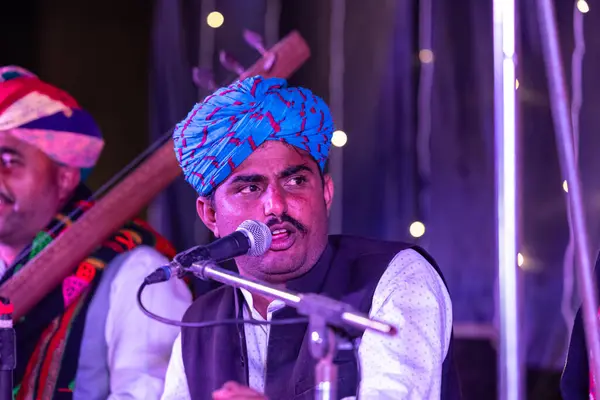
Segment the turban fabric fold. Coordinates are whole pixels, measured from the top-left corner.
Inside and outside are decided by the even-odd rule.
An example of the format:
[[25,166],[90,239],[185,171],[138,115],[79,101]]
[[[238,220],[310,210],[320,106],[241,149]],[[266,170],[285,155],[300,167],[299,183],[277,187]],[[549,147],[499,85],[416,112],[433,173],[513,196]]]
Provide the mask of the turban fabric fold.
[[36,147],[58,163],[77,168],[87,169],[95,165],[103,148],[104,144],[99,128],[89,113],[82,109],[75,99],[65,92],[42,81],[31,72],[16,66],[0,67],[0,132],[7,132],[18,139]]
[[307,89],[299,87],[288,87],[286,80],[278,78],[264,78],[256,76],[232,84],[218,90],[203,101],[195,105],[186,118],[177,125],[173,133],[175,153],[187,181],[202,197],[208,195],[234,171],[255,150],[267,140],[283,141],[309,153],[323,170],[327,160],[334,126],[329,109],[323,100]]

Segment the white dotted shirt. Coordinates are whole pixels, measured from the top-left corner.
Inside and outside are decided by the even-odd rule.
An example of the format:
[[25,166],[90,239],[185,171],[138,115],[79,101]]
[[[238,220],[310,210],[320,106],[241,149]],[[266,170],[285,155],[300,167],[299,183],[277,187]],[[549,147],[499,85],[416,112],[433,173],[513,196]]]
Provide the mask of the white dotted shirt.
[[[376,287],[369,316],[389,323],[398,327],[398,335],[390,337],[367,331],[362,337],[358,350],[361,374],[359,399],[440,399],[442,366],[448,350],[452,326],[452,307],[450,297],[441,278],[428,261],[413,249],[400,251],[393,259]],[[246,325],[245,329],[249,366],[249,386],[263,392],[269,326]],[[179,335],[174,344],[172,356],[167,372],[163,400],[190,399],[181,353],[181,339]],[[252,297],[244,291],[246,303],[245,318],[263,319],[252,307]],[[283,306],[278,300],[269,305],[267,319],[271,318],[272,313]]]

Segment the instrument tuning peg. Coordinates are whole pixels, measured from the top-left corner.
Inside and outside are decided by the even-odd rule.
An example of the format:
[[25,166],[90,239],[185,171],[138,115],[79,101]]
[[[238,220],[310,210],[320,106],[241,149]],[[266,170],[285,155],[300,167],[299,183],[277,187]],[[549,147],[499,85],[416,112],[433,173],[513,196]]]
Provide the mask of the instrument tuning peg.
[[216,90],[218,87],[215,82],[213,72],[205,68],[194,67],[192,71],[192,77],[193,81],[197,87],[201,87],[212,92]]
[[222,50],[219,55],[220,61],[224,68],[237,74],[240,75],[244,73],[244,69],[242,65],[232,56],[226,52]]
[[275,62],[276,58],[275,54],[268,51],[264,48],[264,44],[262,36],[255,32],[248,30],[244,30],[243,36],[248,45],[258,51],[265,59],[264,65],[263,67],[265,71],[269,71],[273,66]]
[[244,30],[243,36],[248,45],[255,49],[262,55],[267,52],[265,51],[264,45],[262,36],[255,32],[248,30]]

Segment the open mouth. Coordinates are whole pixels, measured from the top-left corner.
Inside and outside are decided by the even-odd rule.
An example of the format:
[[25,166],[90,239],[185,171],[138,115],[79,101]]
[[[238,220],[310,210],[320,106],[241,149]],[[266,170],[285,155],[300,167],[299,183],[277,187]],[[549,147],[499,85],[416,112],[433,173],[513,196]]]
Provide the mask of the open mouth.
[[278,229],[273,231],[272,230],[272,235],[273,239],[281,239],[286,237],[289,236],[289,231],[286,229]]
[[295,240],[295,229],[287,226],[275,226],[271,228],[272,238],[270,250],[279,251],[285,250],[291,247]]

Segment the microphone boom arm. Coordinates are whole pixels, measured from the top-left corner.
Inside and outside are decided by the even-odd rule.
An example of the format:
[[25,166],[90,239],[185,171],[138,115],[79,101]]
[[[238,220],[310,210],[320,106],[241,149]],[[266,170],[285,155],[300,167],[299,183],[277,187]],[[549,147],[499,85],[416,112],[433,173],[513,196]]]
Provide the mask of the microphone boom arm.
[[309,317],[313,314],[317,314],[325,319],[328,324],[342,328],[349,326],[363,331],[372,330],[392,336],[396,334],[396,328],[388,324],[370,319],[366,315],[353,311],[352,307],[345,303],[334,300],[325,296],[311,293],[298,294],[291,291],[278,289],[258,280],[245,278],[235,273],[219,267],[213,260],[202,260],[194,262],[187,270],[202,280],[211,279],[233,287],[243,288],[254,294],[258,294],[270,298],[279,299],[289,306],[296,308],[298,313]]
[[337,399],[337,366],[332,362],[337,350],[337,337],[332,327],[344,328],[349,326],[361,331],[372,330],[387,335],[394,336],[397,332],[395,327],[386,323],[370,319],[366,315],[357,312],[348,304],[317,294],[310,293],[300,294],[291,291],[278,289],[258,280],[244,278],[237,274],[221,268],[212,260],[207,259],[194,262],[186,271],[191,273],[203,280],[211,279],[233,287],[245,289],[252,293],[283,301],[286,305],[296,308],[298,313],[309,317],[310,343],[311,355],[318,360],[315,370],[315,400]]

